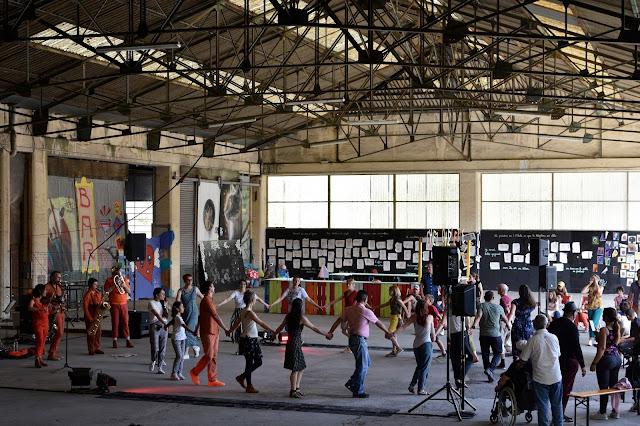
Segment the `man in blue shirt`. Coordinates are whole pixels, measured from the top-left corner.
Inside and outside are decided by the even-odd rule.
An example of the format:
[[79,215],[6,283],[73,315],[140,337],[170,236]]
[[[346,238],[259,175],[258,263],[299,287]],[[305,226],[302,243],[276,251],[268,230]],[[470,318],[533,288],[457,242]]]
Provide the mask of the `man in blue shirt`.
[[433,279],[433,264],[430,260],[427,264],[427,273],[423,275],[422,282],[423,287],[423,291],[425,295],[429,294],[433,295],[434,299],[434,306],[440,311],[442,311],[442,306],[437,302],[439,301],[438,286],[434,284]]

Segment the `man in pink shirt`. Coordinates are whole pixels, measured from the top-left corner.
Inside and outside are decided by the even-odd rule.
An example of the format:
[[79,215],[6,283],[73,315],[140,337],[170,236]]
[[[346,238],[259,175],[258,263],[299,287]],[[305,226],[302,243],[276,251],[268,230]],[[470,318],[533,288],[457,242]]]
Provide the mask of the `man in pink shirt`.
[[353,397],[362,398],[368,398],[370,394],[364,393],[364,383],[367,371],[370,364],[370,358],[368,352],[367,338],[369,337],[369,323],[373,323],[378,327],[385,332],[385,338],[389,339],[392,335],[371,310],[366,308],[368,294],[363,290],[359,290],[356,296],[356,305],[349,308],[334,322],[328,334],[327,339],[331,340],[333,336],[333,331],[343,322],[347,322],[349,337],[349,347],[354,355],[356,364],[355,370],[349,381],[344,385],[352,392]]

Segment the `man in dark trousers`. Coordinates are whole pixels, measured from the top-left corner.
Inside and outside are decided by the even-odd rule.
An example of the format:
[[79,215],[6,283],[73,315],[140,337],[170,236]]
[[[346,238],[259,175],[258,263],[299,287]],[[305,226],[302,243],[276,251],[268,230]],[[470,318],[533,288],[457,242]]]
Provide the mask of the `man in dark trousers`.
[[[563,412],[566,412],[566,406],[573,387],[575,377],[580,366],[583,378],[586,374],[585,365],[579,339],[579,335],[577,327],[574,322],[577,307],[573,301],[568,301],[564,307],[564,315],[551,323],[548,328],[549,333],[556,335],[559,341],[561,354],[559,359],[562,378],[562,396]],[[571,423],[573,419],[564,414],[564,422]]]

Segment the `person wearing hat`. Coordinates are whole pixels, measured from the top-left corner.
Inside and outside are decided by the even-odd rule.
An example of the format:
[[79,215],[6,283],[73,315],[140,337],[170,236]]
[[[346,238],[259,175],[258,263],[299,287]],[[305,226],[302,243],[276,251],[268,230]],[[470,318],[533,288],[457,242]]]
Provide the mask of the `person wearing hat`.
[[118,348],[117,340],[119,336],[119,330],[122,329],[123,334],[126,339],[126,345],[129,349],[134,347],[130,339],[128,307],[127,302],[128,298],[131,293],[131,289],[128,280],[121,275],[122,263],[117,263],[111,268],[112,276],[106,279],[104,286],[104,291],[109,293],[110,310],[112,326],[113,348]]
[[[583,378],[586,374],[585,364],[579,340],[579,336],[578,329],[574,322],[577,305],[572,301],[568,301],[564,306],[564,315],[551,323],[548,328],[549,332],[557,336],[560,344],[560,369],[562,376],[562,396],[563,412],[566,412],[566,407],[574,382],[579,366],[581,369]],[[574,420],[564,414],[564,422],[570,422]]]

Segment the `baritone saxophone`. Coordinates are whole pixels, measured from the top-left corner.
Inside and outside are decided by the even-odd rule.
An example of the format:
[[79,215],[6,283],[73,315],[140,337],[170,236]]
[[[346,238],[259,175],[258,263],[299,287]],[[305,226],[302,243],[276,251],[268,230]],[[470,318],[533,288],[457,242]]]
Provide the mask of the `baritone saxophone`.
[[99,305],[95,313],[94,318],[92,322],[90,327],[87,332],[89,336],[94,336],[97,332],[98,329],[105,310],[110,310],[110,305],[108,301],[109,292],[105,292]]

